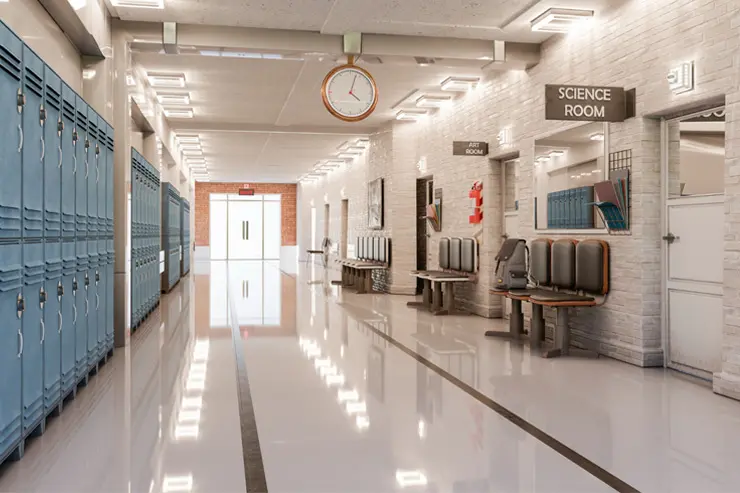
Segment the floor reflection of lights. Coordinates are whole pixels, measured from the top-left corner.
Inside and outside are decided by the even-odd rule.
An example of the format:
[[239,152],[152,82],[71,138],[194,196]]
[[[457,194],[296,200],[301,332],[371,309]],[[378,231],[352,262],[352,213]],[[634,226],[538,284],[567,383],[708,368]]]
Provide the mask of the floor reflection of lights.
[[328,388],[337,388],[337,401],[348,417],[354,420],[355,427],[361,432],[367,430],[370,425],[370,420],[367,414],[367,403],[361,397],[357,389],[348,384],[346,377],[343,373],[329,357],[323,357],[321,349],[316,341],[300,337],[299,344],[303,353],[308,359],[313,361],[313,366]]

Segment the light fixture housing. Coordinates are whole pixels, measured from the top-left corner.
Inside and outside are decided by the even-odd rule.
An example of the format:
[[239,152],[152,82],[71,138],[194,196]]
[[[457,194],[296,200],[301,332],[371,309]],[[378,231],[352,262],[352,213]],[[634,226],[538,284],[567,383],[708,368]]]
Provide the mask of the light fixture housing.
[[350,160],[356,158],[359,154],[354,152],[342,152],[338,154],[339,159]]
[[355,142],[355,146],[360,147],[367,149],[369,146],[370,140],[367,138],[360,138],[362,139],[357,139]]
[[443,91],[456,92],[466,92],[472,90],[479,84],[480,78],[476,77],[449,77],[441,83],[441,88]]
[[554,150],[549,152],[549,156],[552,157],[560,157],[564,155],[565,153],[565,151],[561,150]]
[[604,141],[605,137],[603,133],[594,133],[589,136],[590,140],[595,141]]
[[396,119],[402,121],[417,121],[426,115],[428,111],[422,110],[400,110],[396,115]]
[[451,96],[443,96],[423,95],[416,100],[416,106],[422,108],[439,108],[451,102],[452,98]]
[[180,88],[185,87],[186,83],[185,75],[181,73],[147,72],[147,77],[152,87]]
[[531,21],[531,30],[535,32],[556,33],[567,33],[578,25],[593,18],[594,11],[590,10],[559,8],[551,8],[546,11]]
[[112,0],[112,6],[120,8],[139,8],[160,9],[164,9],[164,0]]
[[199,135],[194,135],[196,134],[191,135],[179,134],[175,137],[179,144],[180,143],[199,143],[200,141]]
[[160,104],[165,105],[190,105],[190,97],[189,93],[158,93],[157,98]]
[[192,108],[165,108],[164,111],[165,116],[169,118],[194,118],[194,113]]

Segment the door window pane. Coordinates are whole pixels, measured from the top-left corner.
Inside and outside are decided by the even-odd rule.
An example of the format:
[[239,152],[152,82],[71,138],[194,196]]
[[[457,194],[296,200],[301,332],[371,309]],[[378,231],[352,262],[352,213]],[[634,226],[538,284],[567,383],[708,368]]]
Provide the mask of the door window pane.
[[229,259],[241,259],[258,260],[263,258],[263,219],[262,202],[248,201],[230,201],[228,214],[229,230],[228,236],[229,254]]

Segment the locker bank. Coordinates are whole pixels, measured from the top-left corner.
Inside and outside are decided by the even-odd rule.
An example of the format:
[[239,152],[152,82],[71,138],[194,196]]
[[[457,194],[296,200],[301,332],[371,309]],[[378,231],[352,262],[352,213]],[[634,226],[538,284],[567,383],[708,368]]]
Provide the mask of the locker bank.
[[740,492],[736,458],[740,453],[740,220],[737,211],[740,158],[740,13],[732,0],[491,0],[487,2],[322,0],[253,2],[217,0],[0,0],[0,492],[254,493]]

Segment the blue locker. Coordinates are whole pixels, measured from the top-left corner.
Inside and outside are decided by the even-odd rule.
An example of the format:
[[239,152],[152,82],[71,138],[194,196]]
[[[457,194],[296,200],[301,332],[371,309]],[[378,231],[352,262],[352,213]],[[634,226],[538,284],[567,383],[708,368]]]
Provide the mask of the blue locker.
[[45,70],[45,94],[44,101],[46,116],[44,127],[45,158],[43,163],[44,169],[44,182],[43,186],[44,194],[44,237],[49,238],[59,238],[61,231],[61,171],[63,154],[61,141],[63,124],[62,119],[62,82],[58,75],[46,65]]
[[106,296],[107,300],[106,307],[107,314],[106,333],[107,348],[110,350],[114,348],[114,265],[115,255],[114,244],[114,240],[108,237],[107,242],[108,257],[107,272]]
[[594,201],[594,186],[584,187],[583,209],[584,223],[584,228],[594,228],[594,206],[592,205]]
[[113,236],[114,232],[113,224],[114,216],[114,131],[110,125],[107,125],[107,143],[106,164],[106,205],[107,227],[107,231],[110,236]]
[[87,182],[89,175],[89,163],[90,145],[87,115],[88,115],[88,106],[81,97],[76,96],[76,169],[74,170],[75,176],[75,192],[76,236],[79,238],[84,238],[88,235],[87,198],[88,193]]
[[63,295],[61,301],[61,363],[62,395],[65,396],[75,388],[77,382],[76,373],[76,325],[79,313],[75,303],[75,288],[77,269],[76,242],[71,240],[62,242],[62,277]]
[[79,239],[76,243],[76,249],[77,267],[75,277],[73,281],[73,295],[75,302],[75,328],[76,334],[75,341],[75,356],[76,358],[75,371],[76,382],[78,382],[88,375],[87,327],[87,320],[89,312],[88,293],[88,288],[89,282],[88,271],[89,261],[87,251],[87,242]]
[[580,229],[584,228],[584,222],[582,216],[582,207],[583,191],[583,187],[580,187],[573,190],[574,194],[574,199],[573,197],[574,205],[574,218],[573,218],[576,228]]
[[22,113],[23,117],[22,184],[23,238],[40,238],[43,234],[43,188],[44,162],[46,151],[44,139],[44,127],[46,123],[46,112],[43,99],[44,89],[44,63],[25,45],[23,54],[24,62],[24,93],[26,100]]
[[569,189],[565,191],[566,195],[566,201],[567,213],[566,228],[570,229],[577,227],[574,219],[575,215],[575,195],[573,189]]
[[0,462],[9,455],[20,440],[22,435],[21,410],[22,406],[21,399],[22,395],[21,380],[23,343],[21,327],[21,316],[18,311],[19,305],[22,301],[21,297],[23,280],[22,269],[22,246],[17,244],[0,244],[0,312],[3,322],[0,326],[0,397]]
[[77,153],[76,146],[78,141],[75,137],[76,133],[75,120],[76,94],[68,85],[62,84],[62,122],[63,126],[61,139],[62,151],[62,163],[60,180],[62,236],[66,238],[75,236],[76,232],[75,201],[75,172],[77,168]]
[[106,236],[108,232],[106,208],[107,203],[106,196],[107,170],[106,164],[108,151],[107,148],[107,123],[101,118],[99,118],[98,141],[98,155],[96,161],[96,178],[97,200],[97,210],[98,232],[99,236]]
[[106,316],[107,294],[107,285],[108,281],[107,272],[108,257],[107,250],[107,241],[104,239],[98,239],[98,245],[99,261],[95,276],[96,292],[96,298],[97,334],[98,356],[101,357],[107,352],[106,345],[107,315]]
[[94,236],[98,235],[98,196],[99,166],[100,148],[98,140],[98,134],[100,117],[92,108],[88,108],[88,138],[90,147],[88,151],[87,184],[87,202],[88,236]]
[[87,245],[89,262],[86,283],[88,304],[86,308],[87,320],[87,339],[88,365],[91,367],[98,363],[99,356],[98,335],[98,329],[97,325],[98,319],[97,314],[99,306],[99,297],[97,292],[98,282],[97,284],[99,264],[98,240],[88,240]]
[[61,299],[63,294],[62,275],[62,248],[60,241],[47,241],[45,245],[45,300],[43,310],[43,317],[45,329],[43,366],[44,370],[44,404],[45,416],[51,410],[58,405],[61,398],[61,333],[63,326],[63,318],[61,312]]
[[33,431],[43,416],[43,348],[46,331],[43,316],[45,267],[44,262],[44,245],[41,241],[23,244],[23,298],[25,305],[25,310],[22,315],[22,334],[23,342],[22,365],[23,405],[23,428],[24,436]]
[[[24,97],[22,89],[23,71],[22,66],[23,44],[5,24],[0,22],[0,115],[0,140],[3,144],[0,148],[0,201],[0,238],[21,238],[21,198],[22,176],[18,171],[22,166],[22,149],[24,142],[22,123],[22,114]],[[0,457],[2,453],[2,435],[0,435]]]

